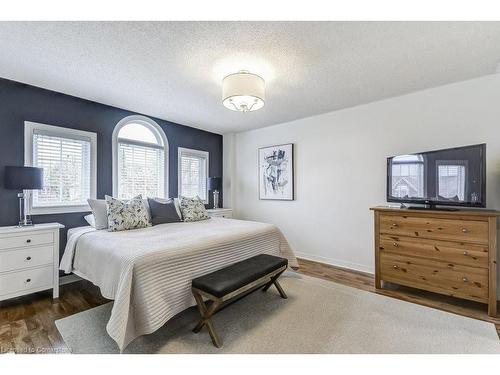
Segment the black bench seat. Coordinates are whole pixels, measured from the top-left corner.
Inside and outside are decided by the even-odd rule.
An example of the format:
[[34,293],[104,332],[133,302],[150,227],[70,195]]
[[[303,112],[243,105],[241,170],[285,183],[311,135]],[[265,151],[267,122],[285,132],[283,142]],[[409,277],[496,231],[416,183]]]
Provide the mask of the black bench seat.
[[[262,286],[264,293],[270,286],[275,285],[282,298],[287,298],[286,294],[277,280],[281,274],[285,271],[288,265],[288,260],[280,257],[265,254],[261,254],[236,263],[219,270],[192,280],[192,293],[195,298],[202,318],[193,331],[197,333],[206,325],[215,346],[219,347],[223,344],[216,332],[210,319],[222,306],[223,302],[227,301],[235,297]],[[208,307],[203,300],[203,297],[212,301]]]
[[257,280],[282,267],[286,267],[288,263],[287,259],[282,258],[265,254],[262,254],[239,262],[217,271],[197,278],[192,281],[192,287],[211,294],[216,297],[221,298],[228,294]]

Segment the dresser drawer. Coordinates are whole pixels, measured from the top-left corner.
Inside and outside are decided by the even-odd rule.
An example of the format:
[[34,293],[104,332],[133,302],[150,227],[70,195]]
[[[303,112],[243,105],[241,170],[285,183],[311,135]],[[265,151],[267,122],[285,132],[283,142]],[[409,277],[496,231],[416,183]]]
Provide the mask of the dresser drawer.
[[0,296],[15,293],[21,292],[44,287],[51,288],[53,284],[53,278],[54,270],[52,266],[48,266],[42,268],[27,270],[0,275]]
[[380,215],[380,232],[385,234],[436,239],[471,242],[488,244],[488,222],[482,221],[429,218],[393,215]]
[[463,266],[450,263],[441,262],[432,260],[386,253],[380,253],[380,267],[381,279],[387,281],[448,295],[467,299],[480,302],[488,302],[488,269]]
[[0,250],[29,246],[34,246],[53,243],[54,242],[53,233],[51,232],[44,233],[34,233],[26,234],[15,236],[0,236]]
[[232,217],[232,210],[226,209],[210,209],[206,211],[210,217],[233,218]]
[[230,213],[219,213],[215,214],[212,214],[209,216],[213,217],[230,218],[232,218],[232,214]]
[[12,271],[26,268],[53,264],[53,245],[44,245],[46,246],[20,248],[13,250],[0,252],[0,273],[3,272]]
[[406,256],[416,256],[429,259],[440,260],[446,262],[450,262],[468,266],[477,267],[488,268],[488,246],[484,245],[461,242],[456,242],[397,236],[393,236],[382,234],[380,237],[380,242],[379,251],[394,253]]

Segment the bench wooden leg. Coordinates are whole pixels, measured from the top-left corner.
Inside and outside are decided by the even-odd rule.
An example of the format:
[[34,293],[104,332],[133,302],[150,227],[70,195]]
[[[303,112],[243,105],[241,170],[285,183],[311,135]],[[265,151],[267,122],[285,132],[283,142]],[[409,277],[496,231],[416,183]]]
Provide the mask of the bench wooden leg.
[[283,299],[287,299],[287,296],[285,292],[279,283],[278,280],[274,280],[273,284],[274,284],[278,291],[280,295]]
[[278,291],[280,295],[283,299],[287,299],[287,296],[285,292],[281,286],[278,281],[278,279],[284,271],[272,277],[268,283],[266,284],[262,290],[264,292],[266,292],[269,288],[270,286],[274,284]]
[[209,333],[212,340],[213,345],[219,348],[222,346],[222,341],[216,332],[213,324],[210,319],[220,306],[222,302],[218,301],[213,301],[207,309],[202,297],[199,293],[193,290],[192,292],[197,304],[201,317],[200,321],[193,330],[193,332],[198,333],[205,325],[207,328]]

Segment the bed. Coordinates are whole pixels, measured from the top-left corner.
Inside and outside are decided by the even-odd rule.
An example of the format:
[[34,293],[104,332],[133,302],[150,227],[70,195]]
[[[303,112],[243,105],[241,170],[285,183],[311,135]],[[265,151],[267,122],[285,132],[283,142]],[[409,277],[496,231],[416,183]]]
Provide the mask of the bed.
[[72,272],[100,287],[103,297],[114,300],[111,316],[106,328],[108,333],[122,350],[136,337],[154,332],[178,313],[196,304],[191,292],[191,279],[216,270],[241,260],[263,253],[287,258],[291,267],[298,266],[296,258],[284,237],[275,225],[256,222],[218,218],[190,223],[185,222],[162,224],[142,229],[114,232],[86,227],[73,228],[68,231],[68,240],[59,268],[66,273]]

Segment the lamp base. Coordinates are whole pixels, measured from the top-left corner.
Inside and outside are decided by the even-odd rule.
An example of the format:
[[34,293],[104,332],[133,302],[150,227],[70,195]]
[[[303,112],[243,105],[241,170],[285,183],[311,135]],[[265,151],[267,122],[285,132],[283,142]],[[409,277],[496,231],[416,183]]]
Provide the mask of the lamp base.
[[216,190],[214,190],[213,193],[213,208],[216,209],[218,208],[219,204],[219,192]]
[[19,202],[19,220],[17,228],[18,227],[23,227],[32,226],[34,225],[29,215],[26,214],[26,195],[24,191],[23,192],[18,194]]
[[18,227],[25,227],[32,226],[34,225],[31,219],[26,218],[25,220],[19,222],[17,226]]

